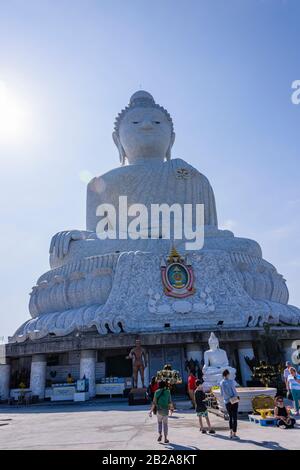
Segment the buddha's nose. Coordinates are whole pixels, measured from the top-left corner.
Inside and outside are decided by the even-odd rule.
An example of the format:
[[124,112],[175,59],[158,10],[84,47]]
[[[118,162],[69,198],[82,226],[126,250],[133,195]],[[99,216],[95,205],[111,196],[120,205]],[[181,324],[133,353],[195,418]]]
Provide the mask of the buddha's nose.
[[143,120],[143,122],[141,124],[141,128],[144,130],[149,130],[153,128],[153,124],[152,124],[151,120]]

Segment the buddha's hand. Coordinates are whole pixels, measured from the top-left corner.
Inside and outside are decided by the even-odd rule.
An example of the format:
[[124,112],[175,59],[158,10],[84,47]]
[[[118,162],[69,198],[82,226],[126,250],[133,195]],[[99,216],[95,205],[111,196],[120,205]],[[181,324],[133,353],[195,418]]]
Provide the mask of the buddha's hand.
[[51,255],[61,259],[68,253],[71,241],[75,240],[85,240],[91,236],[92,232],[86,231],[74,230],[69,231],[65,231],[59,232],[55,235],[52,238],[49,251]]

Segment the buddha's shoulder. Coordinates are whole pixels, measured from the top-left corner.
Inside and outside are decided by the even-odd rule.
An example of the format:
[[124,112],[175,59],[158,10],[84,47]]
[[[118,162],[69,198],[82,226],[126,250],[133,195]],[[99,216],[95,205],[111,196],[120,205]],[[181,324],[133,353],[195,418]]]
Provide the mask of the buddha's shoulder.
[[165,165],[167,164],[172,166],[173,170],[176,174],[178,177],[187,178],[190,176],[200,179],[201,179],[202,183],[205,182],[209,185],[209,181],[208,178],[197,169],[195,167],[188,163],[184,160],[180,158],[176,158],[164,163]]
[[93,190],[96,188],[99,188],[99,185],[104,185],[106,186],[112,184],[116,185],[117,183],[125,177],[131,174],[132,173],[132,169],[128,166],[122,166],[115,168],[99,176],[94,177],[88,184],[88,189]]
[[107,187],[111,185],[117,186],[126,182],[134,181],[137,179],[149,178],[153,174],[161,173],[165,163],[154,164],[150,163],[144,165],[140,164],[132,165],[126,165],[115,168],[107,172],[102,175],[95,177],[88,183],[88,188],[92,190],[102,184]]

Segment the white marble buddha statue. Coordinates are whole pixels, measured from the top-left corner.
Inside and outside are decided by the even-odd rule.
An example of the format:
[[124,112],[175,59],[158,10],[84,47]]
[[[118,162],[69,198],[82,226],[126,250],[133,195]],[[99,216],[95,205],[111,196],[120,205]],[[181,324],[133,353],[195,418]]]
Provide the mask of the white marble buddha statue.
[[219,341],[215,334],[212,332],[210,336],[208,341],[210,349],[205,351],[204,355],[203,378],[204,381],[203,386],[205,390],[209,390],[213,386],[219,385],[222,379],[222,374],[225,369],[229,370],[231,379],[235,379],[236,371],[235,369],[229,366],[227,354],[225,350],[219,348]]
[[[90,181],[87,188],[86,230],[68,230],[57,233],[52,239],[50,249],[50,270],[40,276],[30,295],[29,310],[32,317],[20,327],[12,338],[12,342],[46,337],[49,333],[59,336],[69,335],[73,332],[97,328],[98,333],[156,331],[161,332],[168,323],[176,330],[215,328],[220,320],[225,328],[243,328],[260,326],[267,322],[277,325],[281,322],[297,326],[300,322],[300,310],[288,304],[288,290],[283,278],[272,265],[263,259],[261,249],[257,242],[244,238],[235,237],[231,231],[218,229],[216,207],[213,191],[206,177],[182,159],[171,159],[171,151],[175,138],[172,119],[168,112],[154,101],[153,97],[145,91],[138,91],[131,98],[127,107],[119,113],[115,122],[113,138],[119,152],[120,166]],[[153,239],[151,222],[145,222],[145,237],[137,239],[119,237],[115,239],[100,239],[98,229],[99,218],[97,210],[101,204],[109,204],[119,210],[119,196],[127,196],[127,205],[142,204],[149,210],[150,204],[204,204],[204,246],[200,249],[185,250],[185,240],[176,240],[176,248],[181,255],[188,255],[194,274],[194,293],[187,299],[175,299],[164,294],[161,276],[161,261],[169,254],[172,241],[161,232]],[[218,348],[218,339],[212,334],[210,338],[210,350],[205,352],[204,380],[211,386],[220,383],[222,371],[227,368],[235,375],[235,370],[229,367],[226,352]],[[108,228],[112,221],[108,218]]]
[[[149,93],[144,91],[138,91],[131,97],[129,105],[116,117],[113,139],[118,149],[121,166],[91,180],[87,188],[86,231],[74,230],[60,232],[52,238],[50,249],[50,259],[51,267],[57,267],[70,261],[70,244],[72,240],[96,239],[96,229],[99,218],[97,214],[97,207],[101,204],[112,204],[118,211],[119,201],[119,196],[127,195],[128,207],[136,203],[145,205],[149,211],[150,204],[199,203],[204,204],[204,224],[213,228],[217,228],[217,215],[213,191],[206,177],[182,159],[171,159],[171,151],[175,138],[171,116],[164,108],[157,104]],[[88,244],[81,246],[82,256],[139,249],[143,251],[152,251],[153,240],[134,240],[134,245],[130,246],[130,240],[107,240],[99,240],[97,245]],[[170,246],[168,241],[166,248]]]

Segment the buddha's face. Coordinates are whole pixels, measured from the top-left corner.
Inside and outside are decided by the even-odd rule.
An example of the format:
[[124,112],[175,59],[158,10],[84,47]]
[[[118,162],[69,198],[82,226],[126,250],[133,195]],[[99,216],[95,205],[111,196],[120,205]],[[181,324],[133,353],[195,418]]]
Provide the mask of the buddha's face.
[[124,116],[119,127],[119,133],[114,135],[114,140],[121,152],[123,151],[128,160],[129,164],[136,163],[147,160],[159,160],[163,161],[166,157],[171,148],[174,141],[174,136],[171,125],[166,116],[163,112],[156,108],[147,108],[137,107],[128,111]]
[[217,338],[211,338],[209,341],[209,345],[211,350],[214,351],[216,351],[217,350],[219,346],[219,342]]

